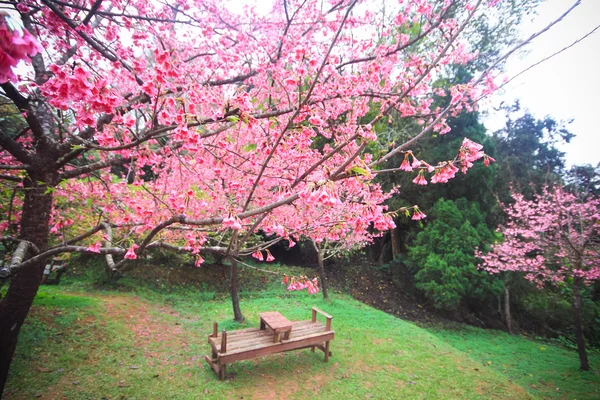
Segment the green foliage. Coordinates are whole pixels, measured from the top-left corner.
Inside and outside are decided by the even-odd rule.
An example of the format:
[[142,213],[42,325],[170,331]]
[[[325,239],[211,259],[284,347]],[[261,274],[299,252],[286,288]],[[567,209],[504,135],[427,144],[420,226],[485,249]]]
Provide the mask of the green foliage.
[[567,189],[573,192],[579,193],[582,195],[586,195],[591,194],[595,196],[600,196],[600,163],[595,167],[589,164],[585,165],[577,165],[572,167],[568,172],[565,179],[567,183]]
[[487,273],[476,269],[477,262],[473,253],[475,248],[484,248],[493,240],[494,236],[485,223],[485,214],[481,212],[477,204],[461,199],[456,201],[439,199],[435,204],[429,215],[431,220],[409,248],[406,262],[413,273],[416,287],[424,292],[437,309],[456,310],[463,301],[477,304],[497,295],[501,289],[501,283]]
[[[543,288],[533,288],[533,284],[520,277],[512,276],[510,285],[513,298],[513,306],[514,315],[520,319],[520,327],[525,330],[535,332],[546,337],[555,338],[562,336],[573,345],[574,341],[574,326],[572,301],[573,297],[572,280],[556,285],[548,285]],[[581,308],[584,332],[588,344],[593,348],[600,348],[600,304],[597,300],[597,288],[593,285],[581,287]]]
[[494,155],[498,160],[498,170],[495,178],[494,189],[501,201],[507,204],[512,202],[510,194],[511,188],[529,197],[533,193],[534,187],[540,188],[545,184],[560,181],[565,168],[564,153],[557,149],[557,145],[561,143],[568,143],[574,136],[567,128],[565,123],[559,122],[548,116],[543,119],[538,120],[527,111],[518,118],[513,117],[520,114],[520,106],[518,102],[510,107],[505,107],[508,117],[505,127],[494,133],[493,137],[496,144],[496,150]]

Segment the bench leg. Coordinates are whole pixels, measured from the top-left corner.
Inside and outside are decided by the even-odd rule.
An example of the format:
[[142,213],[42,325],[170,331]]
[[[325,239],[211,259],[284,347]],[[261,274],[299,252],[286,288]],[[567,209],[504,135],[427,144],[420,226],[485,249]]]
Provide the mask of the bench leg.
[[260,330],[265,330],[266,327],[264,322],[261,318],[260,323]]
[[218,362],[215,358],[211,359],[207,356],[205,354],[204,358],[205,360],[217,375],[219,378],[220,380],[221,372],[221,371],[218,364],[216,363]]
[[325,354],[324,361],[328,363],[329,357],[330,341],[327,341],[325,344]]
[[280,333],[274,333],[273,343],[278,343],[280,340]]
[[219,380],[225,380],[226,374],[226,365],[224,364],[225,365],[221,365],[219,369]]
[[311,346],[311,352],[315,352],[315,346]]

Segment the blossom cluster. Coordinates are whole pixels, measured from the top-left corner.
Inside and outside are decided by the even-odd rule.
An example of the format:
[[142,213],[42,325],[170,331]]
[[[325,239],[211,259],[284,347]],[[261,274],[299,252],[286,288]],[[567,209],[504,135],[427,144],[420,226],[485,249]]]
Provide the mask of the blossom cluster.
[[16,77],[12,69],[22,60],[27,60],[31,57],[39,53],[43,50],[38,41],[30,34],[28,30],[23,28],[18,21],[0,12],[0,83],[4,83],[10,81],[16,81]]
[[267,253],[266,260],[263,256],[262,250],[258,250],[253,253],[252,252],[252,257],[253,257],[260,261],[264,261],[271,262],[275,260],[275,259],[271,253],[267,248],[265,251]]
[[290,291],[295,291],[307,289],[309,294],[314,294],[319,293],[318,278],[310,279],[306,277],[293,277],[289,278],[286,274],[284,277],[283,283],[287,285],[289,281],[289,285],[286,289]]
[[583,200],[559,187],[553,188],[546,187],[530,201],[521,194],[513,193],[515,203],[505,209],[509,219],[503,231],[504,240],[492,246],[492,250],[488,253],[477,250],[476,256],[483,260],[481,266],[491,273],[509,271],[525,273],[525,278],[540,285],[546,282],[559,283],[570,277],[579,278],[588,283],[600,278],[600,245],[597,240],[600,230],[600,199],[592,196]]
[[484,158],[484,163],[486,167],[496,160],[483,152],[483,146],[464,137],[461,147],[455,160],[440,163],[435,167],[426,162],[418,159],[411,151],[406,151],[399,170],[410,172],[415,169],[419,170],[417,175],[412,182],[418,185],[427,185],[428,182],[425,176],[425,171],[435,174],[431,178],[431,183],[445,183],[454,178],[459,169],[457,165],[461,167],[460,170],[464,173],[473,166],[475,161]]

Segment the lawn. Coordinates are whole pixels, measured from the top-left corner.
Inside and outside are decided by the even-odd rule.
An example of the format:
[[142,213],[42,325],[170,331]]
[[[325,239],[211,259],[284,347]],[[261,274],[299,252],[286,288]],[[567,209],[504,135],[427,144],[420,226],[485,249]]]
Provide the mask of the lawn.
[[497,371],[524,388],[530,393],[543,398],[562,399],[600,399],[600,393],[600,357],[596,351],[589,351],[592,367],[595,371],[583,372],[579,370],[579,361],[576,350],[551,344],[546,341],[535,340],[519,335],[510,335],[504,332],[492,330],[485,330],[463,325],[454,329],[432,328],[428,330],[448,344],[465,353],[482,366]]
[[[576,352],[555,346],[542,344],[519,337],[511,337],[497,332],[466,328],[455,330],[423,329],[340,294],[335,294],[330,302],[304,293],[286,292],[279,286],[260,292],[244,292],[241,305],[248,320],[241,325],[231,321],[230,300],[206,289],[200,290],[188,287],[160,287],[145,283],[132,292],[135,281],[125,280],[118,287],[99,289],[91,285],[68,284],[57,287],[41,287],[30,317],[23,328],[4,398],[9,399],[136,399],[257,398],[336,399],[340,398],[425,399],[535,398],[539,395],[560,398],[597,398],[600,379],[595,373],[580,374],[577,370]],[[215,321],[225,329],[258,326],[258,312],[277,310],[292,320],[309,319],[311,306],[316,306],[334,316],[333,324],[336,334],[329,363],[323,363],[323,353],[302,350],[234,364],[228,368],[228,379],[220,382],[201,356],[209,353],[207,338]],[[592,356],[592,365],[600,366],[599,357]]]

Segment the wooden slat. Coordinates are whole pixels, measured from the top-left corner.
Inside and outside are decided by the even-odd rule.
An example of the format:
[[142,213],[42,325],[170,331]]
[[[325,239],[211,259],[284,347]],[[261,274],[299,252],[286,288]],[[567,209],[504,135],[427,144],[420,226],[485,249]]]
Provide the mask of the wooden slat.
[[[267,337],[265,338],[261,338],[254,340],[239,343],[234,347],[230,347],[229,344],[227,350],[230,352],[238,351],[249,348],[253,348],[258,346],[273,343],[271,337]],[[293,339],[300,339],[304,337],[312,335],[316,333],[325,332],[324,327],[313,327],[315,328],[310,328],[303,331],[290,339],[282,339],[282,342],[286,342]]]
[[229,353],[223,354],[219,357],[219,364],[223,365],[237,361],[250,359],[270,354],[287,351],[293,349],[297,349],[323,343],[334,339],[334,331],[329,331],[314,334],[295,339],[285,340],[278,343],[262,344],[254,348],[249,348],[241,350],[233,351]]
[[[237,349],[250,346],[254,344],[272,342],[272,335],[265,335],[255,334],[255,336],[247,337],[243,340],[232,342],[228,339],[227,346],[230,352]],[[291,332],[290,340],[304,335],[319,332],[325,330],[325,326],[320,323],[314,323],[307,321],[309,323],[301,325]],[[218,352],[220,350],[219,341],[213,340],[212,343]]]
[[312,310],[319,313],[327,318],[332,318],[334,317],[327,313],[321,310],[316,307],[312,307]]
[[[238,341],[243,341],[249,338],[257,337],[258,335],[271,337],[272,336],[270,332],[257,330],[253,332],[249,332],[242,335],[232,335],[236,331],[227,332],[228,339],[228,343],[234,343]],[[216,338],[209,338],[216,343],[220,343],[221,335],[220,333]]]
[[218,350],[226,354],[227,350],[227,334],[225,330],[222,331],[220,350]]
[[[254,349],[260,347],[264,347],[273,344],[268,338],[264,339],[259,340],[246,342],[238,344],[237,348],[228,350],[231,352],[239,352]],[[325,332],[323,327],[317,327],[311,328],[305,330],[296,336],[290,339],[286,340],[282,340],[282,342],[288,342],[294,340],[300,340],[307,337],[311,337],[313,335]]]
[[[245,340],[248,338],[254,337],[258,334],[267,335],[271,336],[273,334],[265,331],[261,331],[257,328],[250,328],[242,331],[231,331],[227,332],[228,338],[228,343],[232,343],[238,341]],[[305,321],[297,321],[292,324],[292,332],[297,329],[304,325],[313,323],[309,320]],[[220,343],[220,332],[216,338],[216,343]]]
[[218,364],[217,364],[210,359],[211,358],[205,355],[204,358],[218,376],[220,376],[220,370]]

